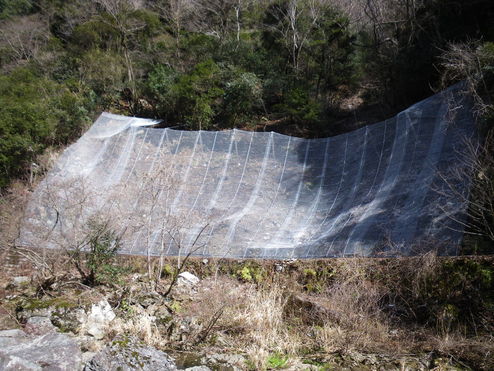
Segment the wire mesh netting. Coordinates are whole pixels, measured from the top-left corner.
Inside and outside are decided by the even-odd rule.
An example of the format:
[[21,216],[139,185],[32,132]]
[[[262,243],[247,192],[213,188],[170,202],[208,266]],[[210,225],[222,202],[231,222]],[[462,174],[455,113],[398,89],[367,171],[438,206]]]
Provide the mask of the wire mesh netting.
[[[393,118],[343,135],[322,139],[302,139],[274,133],[239,131],[183,131],[150,127],[155,121],[103,113],[85,135],[67,149],[32,196],[18,242],[22,245],[55,248],[76,248],[88,233],[89,221],[97,218],[107,220],[122,237],[122,253],[160,255],[192,254],[198,256],[249,258],[306,258],[390,254],[409,255],[417,252],[416,246],[439,246],[444,254],[455,254],[462,235],[461,221],[466,207],[460,198],[453,202],[445,194],[449,186],[446,174],[458,164],[465,138],[473,137],[474,127],[469,100],[461,95],[457,86],[418,103]],[[456,188],[468,194],[468,181]]]

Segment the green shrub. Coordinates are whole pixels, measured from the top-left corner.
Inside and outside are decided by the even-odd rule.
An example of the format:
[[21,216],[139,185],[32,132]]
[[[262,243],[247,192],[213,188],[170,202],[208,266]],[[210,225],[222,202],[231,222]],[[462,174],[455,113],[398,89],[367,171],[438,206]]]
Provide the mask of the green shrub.
[[159,64],[150,74],[145,89],[154,102],[156,113],[170,121],[184,124],[194,130],[201,129],[206,130],[211,128],[215,122],[215,118],[219,112],[224,92],[221,81],[221,69],[212,59],[198,64],[188,73],[180,74],[170,67]]
[[253,280],[252,273],[249,267],[245,266],[238,272],[241,279],[247,282],[249,282]]
[[235,126],[239,121],[248,119],[248,117],[253,115],[262,105],[262,82],[256,74],[249,72],[240,72],[235,74],[231,80],[226,83],[225,88],[223,113],[224,113],[226,122],[229,127]]
[[243,264],[238,267],[233,275],[242,281],[246,282],[250,282],[260,284],[266,277],[266,272],[263,266],[253,262],[249,262],[244,265]]
[[289,116],[292,121],[297,123],[314,124],[319,122],[322,112],[320,104],[309,96],[308,92],[304,89],[300,87],[296,87],[289,90],[284,94],[282,103],[277,106],[277,109],[281,112]]
[[0,0],[0,19],[8,18],[12,16],[19,15],[23,15],[30,14],[35,8],[32,0]]
[[6,186],[13,177],[21,176],[26,173],[30,165],[47,146],[70,142],[79,136],[83,130],[90,121],[86,107],[88,103],[81,93],[70,91],[67,87],[45,78],[36,75],[32,70],[25,68],[18,68],[8,75],[0,76],[0,187]]
[[280,369],[287,365],[288,359],[288,357],[284,356],[285,355],[279,353],[275,353],[275,354],[270,355],[267,360],[267,368],[270,369]]
[[80,65],[82,71],[82,78],[88,85],[98,95],[103,106],[107,106],[115,102],[119,97],[121,92],[125,86],[126,71],[123,59],[119,54],[108,51],[104,51],[97,49],[92,49],[84,54],[81,58]]
[[93,19],[76,26],[71,36],[71,48],[74,53],[78,54],[82,54],[86,51],[97,48],[105,49],[115,44],[118,37],[116,30],[106,23],[99,19]]
[[[404,311],[405,316],[420,323],[435,326],[439,331],[447,332],[461,325],[470,328],[476,328],[486,318],[492,318],[494,314],[494,270],[492,262],[467,258],[443,259],[434,258],[430,260],[428,268],[417,269],[418,264],[413,264],[406,270],[398,274],[395,286],[390,288],[389,295],[397,300]],[[483,313],[480,317],[472,315],[474,313]],[[418,262],[420,258],[415,258]]]
[[218,110],[218,107],[224,92],[221,88],[221,79],[219,66],[212,60],[208,60],[200,63],[188,74],[182,76],[174,87],[176,93],[179,101],[179,109],[181,110],[185,123],[190,127],[194,129],[207,129],[212,126],[214,117]]
[[173,91],[173,86],[177,81],[179,74],[172,68],[165,65],[159,64],[151,71],[144,86],[145,93],[153,103],[155,114],[159,117],[168,121],[176,118],[175,108],[177,101]]
[[89,126],[91,122],[89,109],[91,105],[90,99],[89,99],[82,94],[74,93],[64,89],[55,103],[54,108],[56,110],[57,118],[55,133],[54,132],[56,143],[67,144],[83,135],[83,130]]
[[180,52],[182,56],[181,60],[174,62],[177,67],[182,67],[181,64],[185,61],[190,61],[191,65],[193,66],[206,61],[213,59],[214,55],[218,53],[219,45],[218,40],[212,36],[204,34],[192,32],[183,32],[182,35]]
[[[38,154],[48,145],[54,141],[53,133],[56,126],[56,116],[51,108],[50,93],[54,90],[54,85],[48,81],[37,77],[30,71],[26,69],[18,69],[9,75],[0,77],[0,187],[7,185],[10,179],[23,173]],[[44,90],[48,96],[39,93]]]
[[73,263],[80,274],[84,284],[91,286],[102,284],[110,284],[118,282],[125,269],[116,264],[116,257],[118,252],[121,247],[121,237],[110,226],[108,221],[92,220],[88,224],[88,236],[74,249],[68,251]]

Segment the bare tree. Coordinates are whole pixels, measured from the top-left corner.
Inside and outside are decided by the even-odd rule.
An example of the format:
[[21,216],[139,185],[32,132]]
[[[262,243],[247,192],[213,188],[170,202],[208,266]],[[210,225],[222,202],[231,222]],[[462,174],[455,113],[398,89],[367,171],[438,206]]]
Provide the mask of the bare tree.
[[195,21],[195,26],[200,31],[213,36],[217,37],[220,41],[224,40],[227,34],[231,29],[234,10],[236,4],[235,0],[195,0],[195,6],[198,13],[198,16]]
[[[440,89],[459,81],[463,81],[465,92],[474,98],[474,115],[478,118],[480,134],[485,134],[482,139],[466,140],[463,152],[459,154],[460,161],[451,174],[443,174],[443,181],[448,185],[443,193],[447,200],[456,201],[460,200],[467,208],[466,218],[459,218],[452,216],[460,229],[465,229],[466,234],[480,237],[494,242],[494,130],[488,125],[482,125],[486,118],[492,117],[494,107],[492,93],[489,88],[488,75],[492,76],[490,70],[494,60],[494,55],[477,40],[463,43],[450,43],[440,56],[440,66],[442,70]],[[470,185],[470,192],[464,192],[465,184]],[[450,214],[446,203],[443,208],[446,213]]]
[[473,96],[475,104],[475,114],[479,117],[487,116],[494,113],[494,106],[487,82],[486,77],[494,61],[494,54],[483,47],[480,41],[472,41],[461,43],[449,43],[443,52],[440,57],[440,66],[442,71],[440,88],[444,89],[453,83],[464,80],[466,81],[468,93]]
[[[238,46],[240,41],[240,37],[243,25],[242,16],[244,11],[253,4],[256,3],[252,0],[188,0],[187,5],[190,16],[187,22],[187,29],[216,37],[221,42],[225,41],[230,34],[235,34],[235,38]],[[258,2],[255,6],[264,6],[262,3]]]
[[120,52],[122,53],[127,71],[127,77],[132,95],[131,104],[131,109],[137,97],[136,88],[135,74],[131,55],[130,40],[134,34],[145,27],[147,25],[142,21],[133,16],[135,11],[143,7],[143,2],[140,0],[93,0],[102,7],[109,17],[109,20],[103,16],[101,20],[111,27],[116,30],[119,36]]
[[270,9],[271,15],[278,21],[274,24],[265,26],[279,36],[289,53],[292,66],[297,73],[300,68],[299,64],[302,51],[306,48],[309,38],[314,28],[323,15],[323,13],[329,6],[329,2],[325,0],[311,0],[307,1],[295,0],[290,0],[283,3],[273,3]]
[[154,3],[153,6],[160,16],[172,26],[173,31],[173,35],[175,39],[176,57],[180,59],[181,35],[182,31],[187,28],[193,18],[196,11],[195,3],[191,0],[162,0]]
[[10,51],[10,55],[15,64],[31,61],[31,60],[38,61],[43,48],[49,40],[49,35],[48,24],[38,15],[21,17],[5,21],[0,25],[0,47]]
[[[186,157],[170,159],[171,154],[164,148],[155,149],[151,145],[148,149],[154,156],[151,162],[143,162],[135,166],[127,181],[113,186],[109,193],[107,206],[103,212],[111,214],[113,219],[123,231],[124,226],[128,226],[122,235],[126,245],[126,251],[132,253],[145,254],[147,258],[147,267],[149,280],[156,286],[160,279],[164,268],[164,257],[168,255],[178,255],[177,269],[180,273],[188,257],[204,247],[201,237],[208,224],[206,218],[200,214],[179,206],[180,188],[188,186],[180,180],[180,169],[187,166],[189,161]],[[136,195],[138,198],[128,198],[129,194]]]
[[[110,234],[119,246],[119,251],[147,255],[148,275],[155,289],[161,278],[164,267],[164,257],[168,255],[178,255],[177,268],[174,272],[170,286],[165,293],[165,297],[170,292],[190,256],[204,247],[201,238],[209,224],[199,215],[193,215],[187,210],[172,207],[174,198],[178,196],[172,192],[179,187],[173,165],[170,161],[155,161],[158,163],[152,171],[142,168],[133,175],[138,179],[134,182],[124,182],[108,187],[92,184],[90,179],[79,177],[72,179],[51,179],[40,186],[37,199],[33,202],[26,216],[23,240],[31,242],[32,246],[25,246],[20,251],[45,272],[44,277],[53,273],[45,250],[28,254],[32,247],[41,246],[60,251],[70,259],[85,281],[94,282],[95,271],[86,269],[83,263],[85,254],[92,253],[91,248],[95,246],[94,240],[101,239]],[[129,194],[139,195],[137,199],[128,197]],[[199,229],[191,227],[200,225]]]
[[[63,7],[50,1],[38,1],[36,6],[40,9],[44,19],[50,24],[57,23],[57,37],[69,42],[71,36],[77,26],[83,24],[92,18],[97,15],[97,4],[94,0],[90,1],[84,0],[73,0],[64,2]],[[59,22],[62,18],[63,22]]]
[[[441,175],[443,181],[446,186],[438,191],[444,198],[445,202],[440,206],[446,216],[452,219],[457,227],[452,227],[462,231],[468,235],[479,236],[494,242],[494,131],[490,130],[483,141],[469,140],[465,142],[465,151],[459,154],[459,163],[450,173]],[[450,205],[459,204],[464,205],[465,213],[463,214],[451,209]]]
[[336,0],[331,3],[338,9],[348,16],[356,27],[362,29],[370,29],[374,32],[375,41],[381,41],[393,36],[391,31],[395,31],[397,26],[415,20],[417,15],[417,11],[423,6],[425,0]]

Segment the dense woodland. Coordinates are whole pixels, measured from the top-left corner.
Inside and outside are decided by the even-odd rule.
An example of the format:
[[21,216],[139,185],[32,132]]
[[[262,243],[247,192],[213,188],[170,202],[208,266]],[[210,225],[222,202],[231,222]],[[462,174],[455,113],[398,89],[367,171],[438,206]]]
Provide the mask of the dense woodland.
[[494,66],[494,3],[490,0],[461,1],[453,0],[350,0],[159,0],[155,1],[137,0],[0,0],[0,186],[6,186],[14,178],[25,175],[31,170],[37,156],[48,147],[68,144],[81,134],[101,111],[162,119],[162,125],[187,129],[217,130],[235,127],[253,130],[273,130],[295,135],[311,137],[334,135],[361,125],[378,121],[456,81],[467,78],[479,93],[479,112],[486,118],[493,112],[488,100]]

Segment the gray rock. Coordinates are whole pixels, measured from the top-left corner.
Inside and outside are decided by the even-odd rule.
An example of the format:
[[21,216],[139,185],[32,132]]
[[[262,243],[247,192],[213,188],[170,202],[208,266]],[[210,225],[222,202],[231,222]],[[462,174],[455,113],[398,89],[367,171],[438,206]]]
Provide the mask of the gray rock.
[[71,332],[75,334],[79,333],[82,327],[83,323],[87,320],[87,316],[85,311],[81,308],[60,308],[52,312],[50,319],[53,324],[54,325],[59,328],[61,332]]
[[6,330],[0,331],[0,349],[13,345],[17,344],[20,338],[21,339],[28,339],[28,333],[27,335],[24,331],[17,329],[13,329],[11,330]]
[[136,273],[132,275],[131,274],[130,278],[132,282],[137,282],[142,281],[142,280],[145,275],[137,273]]
[[236,354],[232,354],[215,353],[204,356],[201,360],[201,363],[210,365],[215,366],[226,366],[235,369],[244,367],[246,359],[242,355]]
[[137,338],[120,336],[114,339],[110,345],[106,347],[90,360],[85,366],[84,371],[121,371],[140,370],[144,371],[167,370],[173,371],[178,370],[173,360],[165,353],[141,342]]
[[91,351],[82,353],[81,359],[83,364],[87,364],[88,363],[94,358],[97,353],[95,352],[89,352]]
[[88,316],[83,308],[72,302],[54,299],[55,300],[46,300],[26,299],[21,302],[20,307],[23,309],[16,314],[18,320],[22,323],[28,323],[31,318],[36,318],[37,324],[41,323],[42,320],[38,317],[44,317],[50,320],[53,325],[59,328],[61,332],[70,332],[77,334],[81,329],[83,324],[88,321]]
[[292,365],[283,367],[284,371],[317,371],[321,369],[325,369],[326,368],[316,366],[316,365],[305,364],[301,362],[295,362]]
[[84,324],[87,333],[91,335],[97,339],[102,339],[105,335],[107,330],[110,323],[116,316],[108,302],[106,300],[102,300],[97,304],[93,304],[90,312]]
[[26,309],[28,310],[25,309],[17,313],[17,318],[21,323],[27,322],[28,319],[32,317],[45,317],[50,318],[52,314],[52,312],[56,309],[53,307],[45,307],[47,308],[42,307],[44,308]]
[[30,280],[30,277],[26,276],[17,276],[19,277],[14,277],[12,280],[12,285],[16,287],[20,287],[29,284]]
[[209,367],[205,366],[193,366],[195,367],[186,368],[185,371],[211,371],[211,369]]
[[54,332],[56,329],[49,318],[43,317],[34,316],[29,318],[26,323],[25,327],[25,331],[30,334],[38,335],[42,335],[50,332]]
[[26,333],[19,329],[11,329],[9,330],[4,330],[0,331],[0,339],[7,338],[13,338],[22,337],[26,337],[28,336]]
[[177,284],[180,285],[193,286],[197,285],[200,281],[200,279],[196,276],[189,272],[183,272],[178,275]]
[[158,304],[163,302],[163,298],[158,293],[154,292],[146,292],[144,293],[136,296],[136,298],[130,303],[139,305],[144,308],[147,308],[153,305]]
[[66,335],[54,332],[49,332],[40,336],[30,336],[20,330],[0,331],[0,370],[10,371],[11,370],[78,370],[81,366],[81,352],[76,342]]
[[21,358],[15,356],[11,356],[8,358],[4,358],[0,351],[0,370],[14,370],[18,371],[20,370],[24,371],[37,370],[42,370],[41,366],[37,364]]

